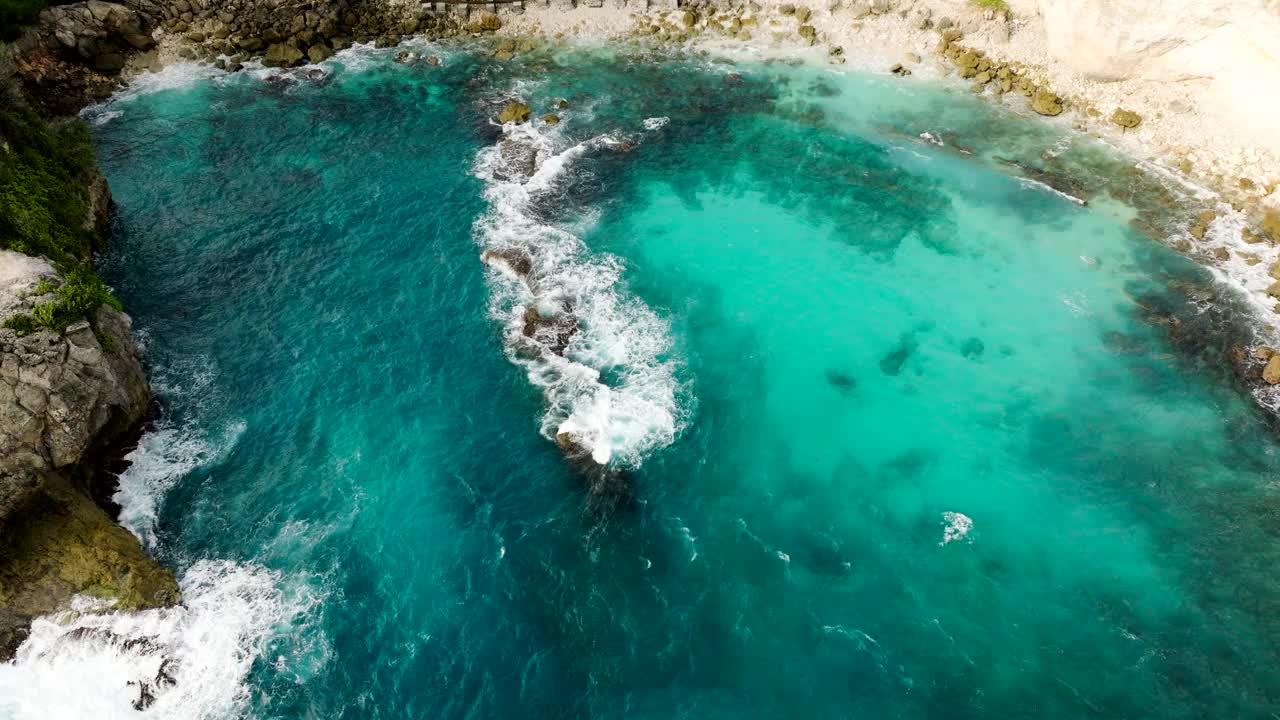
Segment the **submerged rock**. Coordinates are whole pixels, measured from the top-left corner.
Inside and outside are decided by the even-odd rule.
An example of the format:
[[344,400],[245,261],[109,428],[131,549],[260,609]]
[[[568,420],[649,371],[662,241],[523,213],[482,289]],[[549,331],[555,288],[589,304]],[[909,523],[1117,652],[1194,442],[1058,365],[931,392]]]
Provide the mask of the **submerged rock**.
[[579,474],[583,481],[589,494],[588,501],[593,508],[599,511],[611,511],[631,499],[631,486],[626,473],[620,469],[596,462],[592,455],[590,448],[571,432],[561,431],[555,435],[555,441],[566,460]]
[[894,376],[898,375],[907,361],[915,351],[918,344],[913,336],[909,333],[903,335],[897,345],[880,360],[880,367],[883,373]]
[[857,381],[855,377],[841,370],[830,369],[826,373],[827,382],[833,387],[843,394],[847,395],[853,392],[857,387]]

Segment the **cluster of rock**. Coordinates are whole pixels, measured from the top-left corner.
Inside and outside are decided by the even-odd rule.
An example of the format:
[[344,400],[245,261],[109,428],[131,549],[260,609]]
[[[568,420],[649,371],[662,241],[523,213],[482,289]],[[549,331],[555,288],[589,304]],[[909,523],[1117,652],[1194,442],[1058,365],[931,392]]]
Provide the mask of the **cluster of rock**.
[[407,36],[423,36],[431,39],[495,31],[502,26],[497,14],[485,12],[472,19],[434,11],[430,6],[359,0],[334,0],[319,2],[304,0],[274,4],[260,0],[231,0],[222,4],[206,0],[176,0],[167,9],[161,26],[165,32],[182,40],[178,53],[182,58],[209,61],[230,70],[236,70],[245,59],[261,55],[265,64],[271,66],[291,66],[322,61],[355,42],[373,42],[379,47],[391,47]]
[[676,14],[674,20],[665,13],[656,15],[638,15],[634,20],[633,34],[638,37],[651,39],[661,43],[683,43],[706,31],[741,40],[751,40],[758,24],[757,17],[753,13],[759,13],[760,6],[754,2],[748,7],[741,6],[730,9],[717,8],[710,4],[687,3],[684,10]]
[[[46,330],[20,336],[9,328],[0,328],[0,660],[11,654],[23,638],[31,618],[61,608],[77,593],[114,599],[123,608],[158,607],[178,601],[174,577],[146,555],[135,537],[113,522],[102,507],[112,491],[112,480],[97,473],[106,458],[135,432],[147,411],[150,395],[128,316],[106,305],[98,307],[92,323],[82,319],[59,334]],[[57,274],[46,261],[0,250],[0,322],[52,298],[34,294],[57,284]]]
[[38,105],[55,114],[71,114],[91,100],[106,97],[116,88],[118,76],[132,54],[153,50],[156,44],[151,32],[154,26],[151,14],[159,11],[149,0],[131,0],[130,4],[90,0],[66,5],[53,5],[42,11],[35,26],[12,44],[6,53]]
[[247,60],[259,57],[268,66],[290,66],[319,62],[356,42],[374,42],[380,47],[391,47],[410,35],[434,39],[494,32],[502,26],[494,12],[469,13],[470,4],[455,5],[463,14],[438,11],[431,4],[387,2],[383,0],[171,0],[91,0],[46,8],[34,25],[6,51],[37,103],[53,114],[70,114],[91,101],[111,94],[127,72],[162,66],[157,44],[173,50],[179,58],[207,62],[234,72]]
[[959,30],[949,27],[941,30],[937,52],[956,67],[960,77],[973,80],[975,92],[981,92],[989,88],[997,94],[1016,92],[1030,99],[1030,108],[1040,115],[1053,116],[1061,114],[1064,109],[1064,100],[1049,89],[1037,83],[1028,76],[1026,69],[1016,64],[1008,64],[987,56],[982,50],[961,45],[959,41],[963,36]]

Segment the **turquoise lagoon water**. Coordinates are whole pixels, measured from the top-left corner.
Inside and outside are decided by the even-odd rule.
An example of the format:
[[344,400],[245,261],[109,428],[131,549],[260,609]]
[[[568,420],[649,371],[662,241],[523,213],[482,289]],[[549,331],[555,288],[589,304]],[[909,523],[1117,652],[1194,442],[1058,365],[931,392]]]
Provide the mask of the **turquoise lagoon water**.
[[[420,718],[1272,718],[1280,707],[1277,444],[1263,416],[1231,382],[1221,350],[1246,336],[1226,292],[1198,267],[1135,232],[1124,163],[1078,137],[928,84],[784,65],[660,59],[583,48],[497,64],[459,50],[425,48],[444,57],[441,67],[395,64],[390,51],[346,53],[324,75],[201,77],[123,96],[89,114],[119,209],[105,271],[141,334],[162,408],[121,481],[122,520],[181,578],[186,608],[39,623],[16,663],[0,669],[0,715],[134,717],[139,681],[155,688],[151,717]],[[550,439],[562,428],[624,476],[629,494],[598,497]],[[525,307],[574,317],[577,328],[561,357],[521,340]],[[542,113],[567,98],[559,126],[501,130],[486,119],[515,94]],[[1034,181],[1056,163],[1079,171],[1067,194],[1090,196],[1087,207]],[[516,248],[532,262],[530,280],[480,252]],[[531,179],[518,169],[523,147],[542,153]]]

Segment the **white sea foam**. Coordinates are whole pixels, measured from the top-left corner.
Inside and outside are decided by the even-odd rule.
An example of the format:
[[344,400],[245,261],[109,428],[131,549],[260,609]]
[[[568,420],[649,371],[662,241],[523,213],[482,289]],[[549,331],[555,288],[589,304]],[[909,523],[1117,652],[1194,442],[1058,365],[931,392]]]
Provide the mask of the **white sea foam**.
[[182,578],[183,605],[174,608],[132,612],[111,612],[98,601],[78,597],[71,611],[37,619],[12,662],[0,666],[0,717],[15,720],[58,718],[135,718],[144,683],[155,701],[144,713],[146,718],[196,720],[242,716],[250,697],[246,678],[255,661],[265,654],[272,640],[288,634],[300,643],[288,664],[323,661],[330,651],[311,626],[320,597],[304,582],[289,582],[278,573],[258,566],[221,561],[197,561]]
[[[124,457],[131,465],[118,476],[118,489],[112,500],[121,506],[120,523],[137,536],[148,548],[155,545],[154,528],[164,495],[180,479],[195,469],[223,458],[234,446],[245,429],[244,421],[238,419],[230,420],[215,430],[206,428],[206,419],[224,399],[217,386],[217,369],[209,358],[197,355],[173,360],[153,368],[152,387],[159,396],[185,408],[181,421],[166,413],[140,439],[138,446]],[[139,337],[145,341],[147,335],[144,330]]]
[[951,511],[943,512],[943,520],[945,524],[943,538],[939,545],[944,546],[952,542],[965,539],[973,528],[973,520],[962,513]]
[[[484,194],[491,210],[475,222],[475,237],[484,250],[522,252],[531,260],[532,271],[527,279],[502,262],[491,262],[491,314],[504,324],[508,357],[526,370],[529,380],[543,390],[548,407],[541,424],[542,434],[551,439],[564,432],[590,451],[595,462],[637,468],[649,451],[670,444],[682,428],[687,412],[681,401],[682,390],[675,361],[669,357],[672,345],[669,324],[625,288],[620,260],[610,255],[591,252],[577,235],[538,219],[534,202],[554,195],[557,183],[585,153],[619,144],[621,140],[605,135],[565,147],[559,128],[507,125],[499,143],[478,153],[474,173],[486,183]],[[526,309],[536,308],[542,316],[568,312],[578,329],[560,354],[544,345],[533,348],[523,333]],[[535,155],[532,176],[519,171],[521,160],[503,156],[504,148]]]
[[88,122],[99,125],[109,122],[122,114],[121,106],[139,97],[163,91],[186,88],[211,78],[227,74],[211,66],[202,66],[192,62],[171,64],[159,72],[151,72],[143,73],[132,78],[124,88],[104,101],[87,106],[80,112],[81,117]]
[[651,131],[660,129],[665,126],[670,122],[670,118],[666,116],[654,117],[648,118],[643,121],[643,127],[647,130]]
[[1018,179],[1023,188],[1040,190],[1049,192],[1078,205],[1083,206],[1087,204],[1085,200],[1069,194],[1040,181],[1027,178],[1019,177]]
[[165,493],[181,478],[198,467],[221,458],[232,448],[245,428],[243,421],[236,421],[227,425],[219,439],[212,442],[195,430],[187,428],[160,427],[145,433],[140,440],[139,445],[124,458],[131,464],[118,478],[118,490],[112,499],[122,507],[119,519],[121,525],[139,537],[148,548],[155,545],[154,529],[160,503]]

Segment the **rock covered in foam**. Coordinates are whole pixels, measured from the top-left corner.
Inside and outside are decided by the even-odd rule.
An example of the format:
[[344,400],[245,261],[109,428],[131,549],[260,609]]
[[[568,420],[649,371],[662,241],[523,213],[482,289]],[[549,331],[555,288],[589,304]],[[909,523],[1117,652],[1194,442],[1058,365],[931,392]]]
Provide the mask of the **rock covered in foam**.
[[495,171],[495,175],[502,180],[525,180],[532,176],[536,170],[538,149],[536,145],[519,138],[506,137],[498,145],[498,154],[502,161],[502,166]]
[[549,309],[530,306],[523,312],[523,335],[538,342],[556,355],[563,355],[579,328],[577,321],[569,307],[563,305],[559,308]]
[[532,260],[527,252],[518,248],[511,247],[485,250],[481,255],[481,259],[488,264],[505,267],[521,278],[527,278],[532,272]]

